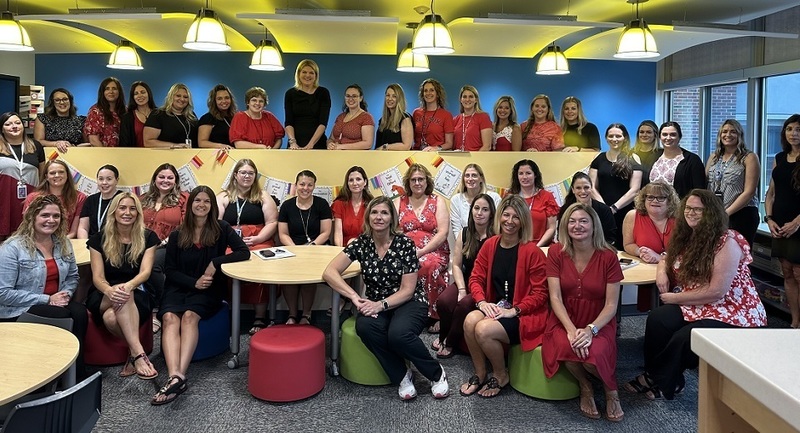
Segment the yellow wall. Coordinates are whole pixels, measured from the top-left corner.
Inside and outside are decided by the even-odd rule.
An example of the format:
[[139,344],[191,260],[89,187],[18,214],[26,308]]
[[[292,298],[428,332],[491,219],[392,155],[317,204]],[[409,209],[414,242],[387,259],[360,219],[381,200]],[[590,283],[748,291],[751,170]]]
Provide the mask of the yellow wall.
[[[341,186],[346,169],[354,165],[361,165],[370,177],[396,165],[403,174],[407,167],[404,160],[409,157],[428,167],[435,176],[438,169],[432,166],[437,153],[413,151],[406,152],[392,151],[303,151],[281,150],[232,150],[228,159],[221,165],[214,160],[216,150],[171,150],[114,148],[71,148],[69,152],[60,156],[85,176],[95,180],[98,167],[104,164],[113,164],[120,169],[120,186],[140,185],[148,183],[156,166],[167,161],[178,167],[185,165],[196,155],[205,163],[199,168],[191,167],[199,182],[218,190],[235,161],[241,158],[249,158],[255,161],[261,174],[283,180],[293,182],[298,171],[308,168],[318,176],[317,186]],[[523,152],[445,152],[439,154],[443,159],[461,170],[467,163],[477,163],[484,169],[488,184],[504,188],[509,187],[512,165],[519,160],[527,158],[534,160],[540,167],[545,185],[569,178],[577,171],[586,168],[597,154],[592,152],[571,153]],[[46,148],[46,156],[52,155],[54,148]]]

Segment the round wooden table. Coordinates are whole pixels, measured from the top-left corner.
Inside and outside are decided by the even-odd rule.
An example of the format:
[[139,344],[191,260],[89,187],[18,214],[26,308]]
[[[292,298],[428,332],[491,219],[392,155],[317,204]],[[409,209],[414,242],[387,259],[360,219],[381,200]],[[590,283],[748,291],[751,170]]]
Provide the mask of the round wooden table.
[[79,349],[78,339],[71,333],[58,327],[42,324],[10,322],[12,323],[0,323],[0,379],[0,406],[9,403],[54,380],[71,366],[77,357]]
[[[231,351],[233,355],[227,366],[235,369],[239,364],[238,357],[240,341],[240,325],[241,281],[266,284],[270,285],[270,318],[273,319],[276,300],[274,285],[314,284],[324,282],[322,275],[325,269],[332,259],[342,251],[342,247],[322,245],[297,245],[278,247],[296,254],[292,257],[268,260],[263,260],[252,253],[248,261],[223,264],[221,269],[224,274],[232,278]],[[332,291],[332,313],[331,328],[332,342],[338,342],[339,324],[338,307],[340,296],[337,291]],[[345,271],[343,275],[345,279],[354,277],[360,274],[361,268],[357,262],[353,262]],[[338,344],[332,344],[331,356],[333,366],[338,359]],[[335,375],[336,367],[332,367]]]

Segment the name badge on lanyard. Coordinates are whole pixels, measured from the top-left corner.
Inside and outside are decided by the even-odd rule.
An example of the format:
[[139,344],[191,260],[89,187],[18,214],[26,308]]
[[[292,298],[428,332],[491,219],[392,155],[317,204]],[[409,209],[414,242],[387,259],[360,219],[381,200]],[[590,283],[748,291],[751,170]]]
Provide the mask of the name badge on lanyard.
[[17,198],[20,199],[25,199],[27,196],[27,187],[21,180],[18,182],[17,189]]

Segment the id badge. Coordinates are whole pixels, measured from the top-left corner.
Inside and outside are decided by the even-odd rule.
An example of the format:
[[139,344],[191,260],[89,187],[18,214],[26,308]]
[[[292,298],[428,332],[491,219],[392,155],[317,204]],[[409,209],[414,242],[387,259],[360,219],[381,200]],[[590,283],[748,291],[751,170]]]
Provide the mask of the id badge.
[[241,238],[242,236],[242,230],[239,228],[235,228],[234,230],[239,237]]
[[27,188],[26,184],[18,183],[17,188],[17,198],[20,199],[25,199],[27,196]]
[[191,148],[192,146],[192,140],[188,138],[185,141],[185,143],[187,148]]

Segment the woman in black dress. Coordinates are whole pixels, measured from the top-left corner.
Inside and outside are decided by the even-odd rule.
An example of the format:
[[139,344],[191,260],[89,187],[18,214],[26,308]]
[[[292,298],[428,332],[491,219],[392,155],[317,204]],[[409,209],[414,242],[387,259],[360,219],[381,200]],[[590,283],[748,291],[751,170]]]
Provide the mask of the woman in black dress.
[[115,336],[126,341],[129,348],[130,357],[119,374],[124,377],[136,374],[141,379],[154,379],[158,374],[146,354],[139,338],[139,327],[151,319],[151,309],[147,284],[153,265],[156,249],[160,242],[156,234],[145,228],[141,204],[135,195],[127,192],[117,195],[111,202],[103,229],[86,241],[90,254],[93,284],[86,301],[86,307],[90,311],[96,324],[104,327]]
[[286,91],[284,100],[285,116],[285,128],[288,139],[288,145],[290,149],[326,149],[327,145],[326,129],[331,107],[331,98],[328,89],[319,85],[319,67],[313,60],[305,59],[298,64],[295,75],[295,86]]
[[[208,186],[201,185],[193,189],[188,199],[188,208],[181,225],[169,238],[166,249],[166,279],[164,295],[159,312],[163,324],[162,337],[162,348],[168,369],[169,379],[150,401],[154,405],[161,405],[171,402],[187,389],[186,374],[197,344],[199,320],[211,317],[220,310],[226,287],[226,280],[220,269],[221,264],[247,260],[251,256],[243,240],[228,223],[219,220],[215,194]],[[226,254],[229,247],[234,251]]]
[[782,151],[775,156],[770,184],[765,203],[765,220],[772,236],[772,256],[779,258],[784,278],[784,287],[792,318],[791,328],[800,328],[800,235],[797,230],[800,226],[800,165],[798,161],[800,154],[800,114],[793,114],[784,123],[781,133]]

